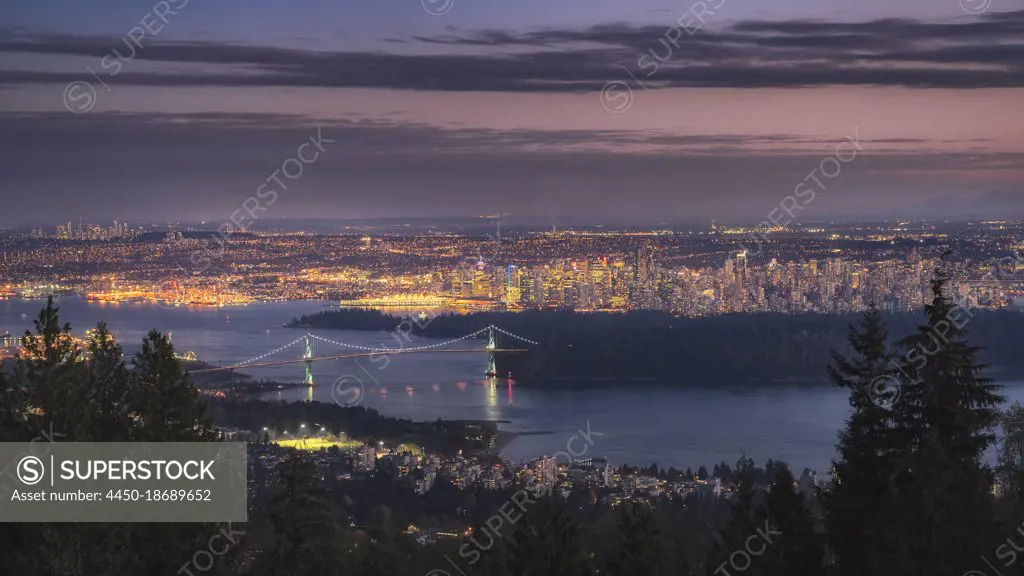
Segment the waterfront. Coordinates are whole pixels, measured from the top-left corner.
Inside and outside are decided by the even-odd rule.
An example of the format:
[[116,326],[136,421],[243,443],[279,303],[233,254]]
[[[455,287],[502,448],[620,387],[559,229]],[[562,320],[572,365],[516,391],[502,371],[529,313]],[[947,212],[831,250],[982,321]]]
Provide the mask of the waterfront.
[[[364,392],[362,404],[388,415],[418,420],[479,419],[508,421],[500,429],[511,432],[553,431],[549,434],[517,436],[504,450],[514,461],[564,449],[569,437],[590,426],[595,444],[591,456],[607,456],[614,463],[674,465],[695,468],[724,461],[732,465],[743,452],[761,464],[767,458],[788,460],[795,467],[813,466],[824,472],[834,454],[835,433],[848,413],[847,394],[824,383],[818,387],[780,384],[741,387],[722,384],[683,388],[652,384],[604,382],[567,388],[561,384],[521,386],[483,378],[486,354],[425,354],[315,363],[313,399],[332,403],[332,384],[343,375],[346,391],[361,385]],[[282,328],[282,324],[296,316],[321,310],[324,303],[315,301],[263,303],[223,308],[193,307],[165,308],[152,304],[107,304],[66,297],[58,301],[62,322],[69,322],[78,336],[102,318],[131,355],[147,331],[154,327],[171,332],[179,352],[195,351],[199,358],[214,364],[239,362],[259,355],[299,338],[306,330]],[[44,300],[0,300],[0,333],[8,331],[17,336],[29,329]],[[397,346],[389,333],[316,330],[312,333],[334,340],[370,347]],[[305,371],[302,364],[252,369],[254,377],[301,383]],[[264,396],[269,399],[302,400],[307,396],[304,388],[291,388]],[[1012,383],[1002,392],[1011,400],[1024,400],[1024,387]],[[285,358],[301,358],[300,347],[285,352]]]

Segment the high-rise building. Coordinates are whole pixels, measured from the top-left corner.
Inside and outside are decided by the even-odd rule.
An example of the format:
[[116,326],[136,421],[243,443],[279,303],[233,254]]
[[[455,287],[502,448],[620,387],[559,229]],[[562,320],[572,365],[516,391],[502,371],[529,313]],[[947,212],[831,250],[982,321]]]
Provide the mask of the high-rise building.
[[376,450],[371,446],[364,446],[356,452],[354,467],[356,471],[369,472],[375,470],[376,466]]
[[741,289],[740,294],[741,298],[745,295],[742,289],[744,288],[747,282],[747,254],[745,250],[740,252],[736,255],[735,278],[735,283],[737,287]]
[[554,484],[557,478],[557,463],[555,457],[544,457],[536,460],[533,466],[534,475],[538,483],[546,485]]
[[634,281],[643,284],[647,283],[652,277],[654,270],[654,248],[649,244],[644,244],[636,252],[634,263]]

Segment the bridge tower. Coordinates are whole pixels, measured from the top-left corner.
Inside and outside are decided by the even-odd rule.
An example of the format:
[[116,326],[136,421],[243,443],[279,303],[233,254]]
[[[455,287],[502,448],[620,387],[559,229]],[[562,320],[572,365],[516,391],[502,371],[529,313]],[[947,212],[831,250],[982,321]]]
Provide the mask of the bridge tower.
[[493,378],[497,376],[496,362],[495,357],[496,341],[495,332],[493,326],[489,326],[488,329],[488,343],[486,348],[488,352],[488,366],[484,376],[489,378]]
[[305,378],[304,383],[309,387],[314,387],[314,382],[312,368],[312,359],[314,356],[313,342],[308,333],[305,337],[305,350],[303,358],[306,359],[305,366]]

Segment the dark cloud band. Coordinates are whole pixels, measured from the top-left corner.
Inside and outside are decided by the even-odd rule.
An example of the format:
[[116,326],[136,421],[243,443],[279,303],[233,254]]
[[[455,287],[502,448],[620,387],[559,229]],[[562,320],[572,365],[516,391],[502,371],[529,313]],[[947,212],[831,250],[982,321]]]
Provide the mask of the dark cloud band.
[[[639,58],[653,51],[663,58],[668,47],[663,44],[666,27],[616,24],[580,29],[552,29],[528,32],[484,31],[396,40],[407,48],[418,43],[450,46],[459,53],[422,55],[375,52],[330,52],[206,42],[155,42],[136,52],[134,59],[163,62],[222,65],[215,71],[148,72],[136,70],[118,77],[118,83],[154,86],[275,86],[383,88],[417,90],[535,92],[594,92],[622,73],[622,67],[635,68]],[[652,79],[651,87],[785,87],[838,85],[872,85],[941,88],[1024,87],[1024,11],[989,14],[975,20],[954,23],[888,19],[857,23],[802,21],[746,21],[718,30],[706,28],[678,42]],[[109,55],[120,39],[7,32],[0,34],[0,53],[89,56],[99,58]],[[0,71],[0,85],[59,83],[90,79],[89,72],[67,74],[19,69]],[[478,51],[467,55],[467,47]]]

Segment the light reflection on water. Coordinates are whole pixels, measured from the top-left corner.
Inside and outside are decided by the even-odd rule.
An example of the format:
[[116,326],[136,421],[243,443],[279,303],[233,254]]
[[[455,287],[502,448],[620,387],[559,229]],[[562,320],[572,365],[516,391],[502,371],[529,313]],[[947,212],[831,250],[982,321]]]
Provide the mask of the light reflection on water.
[[[590,426],[595,441],[587,456],[606,456],[614,463],[651,464],[695,468],[724,461],[732,465],[743,452],[761,463],[768,458],[788,460],[794,467],[813,467],[826,472],[834,455],[836,432],[848,414],[846,393],[827,385],[808,387],[776,385],[754,389],[722,385],[697,389],[630,383],[612,383],[570,388],[545,384],[518,385],[503,379],[485,379],[486,354],[393,355],[387,363],[364,358],[314,363],[315,388],[290,388],[264,395],[266,399],[331,401],[331,383],[345,374],[364,382],[363,404],[387,415],[418,420],[463,419],[508,421],[500,429],[513,432],[552,432],[518,437],[504,450],[515,461],[564,449],[567,439]],[[62,321],[70,322],[78,336],[102,318],[131,355],[151,327],[171,332],[178,351],[194,350],[200,359],[225,365],[263,354],[299,337],[306,330],[282,328],[282,324],[295,317],[323,310],[320,302],[281,302],[222,308],[183,307],[167,310],[151,304],[102,304],[71,298],[59,300]],[[0,333],[8,330],[17,337],[29,328],[45,301],[0,300]],[[389,333],[313,330],[318,335],[334,340],[374,347],[393,340]],[[252,370],[255,377],[295,383],[303,382],[305,366],[299,364]],[[1024,386],[1014,383],[1001,391],[1010,400],[1024,400]],[[301,358],[301,346],[285,352]],[[318,342],[318,354],[329,346]]]

